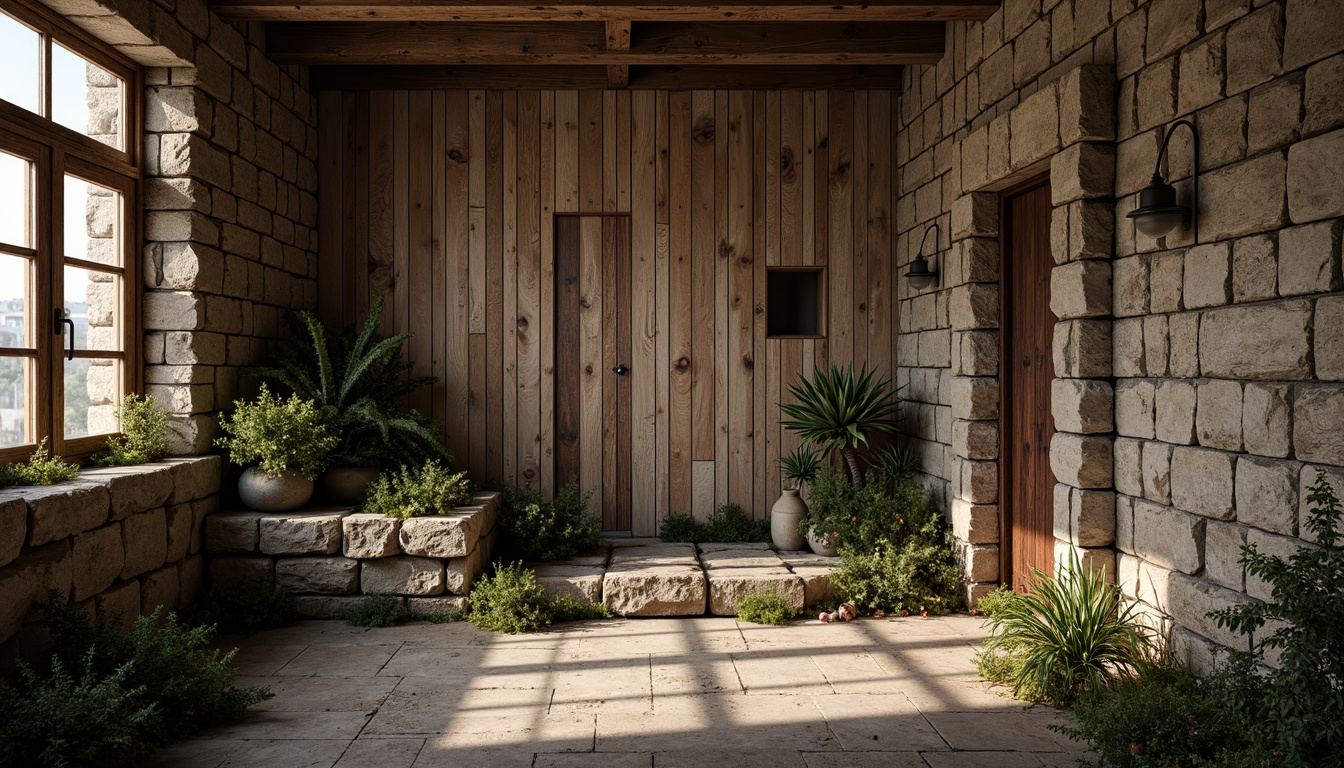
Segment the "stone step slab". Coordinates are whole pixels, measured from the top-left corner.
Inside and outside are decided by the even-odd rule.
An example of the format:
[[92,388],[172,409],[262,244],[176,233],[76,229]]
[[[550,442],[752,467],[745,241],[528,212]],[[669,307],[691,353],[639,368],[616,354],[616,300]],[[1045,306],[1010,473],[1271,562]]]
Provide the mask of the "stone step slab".
[[566,595],[588,603],[602,603],[603,582],[605,567],[601,565],[576,563],[577,558],[560,564],[532,564],[528,566],[534,570],[538,582],[544,589],[548,597],[557,598]]
[[270,514],[261,517],[259,523],[260,548],[263,553],[271,555],[331,555],[341,551],[343,517],[354,511],[349,508]]
[[[324,619],[343,619],[351,612],[363,604],[369,598],[361,596],[299,595],[294,598],[296,612],[301,618]],[[396,598],[401,602],[405,598]]]
[[469,554],[482,534],[484,518],[483,507],[473,508],[457,508],[461,511],[439,516],[411,518],[403,521],[399,533],[399,540],[402,551],[408,555],[443,558],[463,557]]
[[622,616],[696,616],[705,613],[707,590],[704,572],[697,565],[649,565],[640,567],[634,563],[625,566],[615,565],[603,577],[603,602],[615,613]]
[[431,596],[442,594],[445,588],[444,564],[441,560],[403,555],[395,557],[361,561],[360,568],[360,590],[366,594],[377,594]]
[[275,565],[275,579],[278,586],[297,594],[310,593],[328,595],[345,595],[357,592],[359,587],[359,561],[344,557],[304,557],[279,559]]
[[206,517],[204,522],[205,550],[211,554],[248,554],[256,551],[259,544],[259,524],[264,513],[249,511],[231,511],[212,514]]
[[247,589],[262,586],[271,586],[274,581],[274,561],[268,557],[239,557],[225,556],[213,558],[210,562],[210,583],[213,588],[219,590],[232,590]]
[[466,612],[468,604],[466,596],[441,596],[439,597],[409,597],[405,599],[408,610],[413,616],[425,616],[433,614],[448,614]]
[[771,592],[784,598],[795,611],[801,611],[805,604],[805,592],[802,579],[790,571],[782,559],[772,551],[752,548],[725,548],[701,553],[701,561],[704,566],[709,589],[709,609],[711,614],[726,616],[736,615],[739,601],[748,595],[764,592]]

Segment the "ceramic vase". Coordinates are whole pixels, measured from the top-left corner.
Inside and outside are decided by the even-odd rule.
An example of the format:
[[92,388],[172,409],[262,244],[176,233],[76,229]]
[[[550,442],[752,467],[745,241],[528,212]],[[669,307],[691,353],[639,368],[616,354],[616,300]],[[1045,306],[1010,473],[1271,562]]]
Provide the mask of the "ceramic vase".
[[314,482],[295,472],[286,472],[280,475],[269,475],[255,466],[244,471],[239,480],[239,496],[244,505],[253,510],[265,512],[289,511],[300,508],[309,501],[313,494]]
[[774,547],[779,550],[792,551],[803,550],[807,540],[798,532],[800,522],[807,513],[808,507],[800,497],[797,489],[785,489],[771,510],[771,536]]

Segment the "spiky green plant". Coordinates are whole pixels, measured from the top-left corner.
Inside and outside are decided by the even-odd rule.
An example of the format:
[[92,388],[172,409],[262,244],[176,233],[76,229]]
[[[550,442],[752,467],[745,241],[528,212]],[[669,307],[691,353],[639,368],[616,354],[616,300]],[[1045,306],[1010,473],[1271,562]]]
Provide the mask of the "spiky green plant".
[[1100,690],[1118,675],[1132,675],[1138,663],[1153,657],[1156,647],[1150,632],[1138,622],[1135,604],[1122,605],[1119,588],[1106,582],[1105,568],[1084,567],[1074,552],[1057,579],[1032,568],[1028,579],[1029,591],[1017,599],[1006,601],[986,621],[993,631],[984,644],[987,651],[1002,651],[1015,655],[1020,662],[1014,684],[1015,693],[1026,687],[1042,692],[1045,697],[1065,704],[1085,692]]
[[283,347],[270,366],[255,369],[255,374],[315,404],[323,424],[339,441],[328,462],[332,466],[374,466],[391,469],[404,465],[419,466],[429,459],[446,459],[447,455],[438,438],[438,424],[431,418],[404,407],[404,398],[437,381],[434,377],[407,377],[412,364],[402,358],[402,347],[412,334],[403,333],[383,339],[378,331],[384,300],[380,296],[357,334],[353,326],[333,335],[310,311],[286,317],[291,329]]
[[873,458],[873,464],[880,474],[891,482],[899,482],[912,478],[919,469],[919,456],[910,448],[892,444],[878,452]]
[[780,467],[785,477],[792,481],[792,487],[801,490],[805,484],[810,484],[815,480],[821,465],[819,456],[809,443],[804,443],[780,459]]
[[781,423],[785,428],[797,433],[804,439],[822,445],[827,451],[838,450],[844,462],[850,482],[856,487],[863,485],[864,477],[858,462],[857,447],[868,444],[868,433],[895,431],[896,425],[893,419],[896,405],[893,393],[888,391],[888,380],[875,380],[875,373],[865,365],[857,374],[851,363],[844,367],[833,365],[827,371],[816,366],[811,380],[805,379],[789,386],[796,403],[781,403],[780,408],[790,418]]

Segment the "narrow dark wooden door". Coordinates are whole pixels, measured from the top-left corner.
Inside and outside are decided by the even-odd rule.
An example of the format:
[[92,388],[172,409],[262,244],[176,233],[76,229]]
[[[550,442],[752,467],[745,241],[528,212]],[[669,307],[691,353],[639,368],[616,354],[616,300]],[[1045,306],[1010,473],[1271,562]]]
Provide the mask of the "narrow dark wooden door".
[[555,292],[555,479],[558,487],[575,478],[584,491],[594,491],[592,511],[601,517],[604,531],[622,532],[631,530],[631,383],[635,376],[651,376],[654,372],[631,369],[630,221],[627,215],[561,215],[556,217]]
[[1053,497],[1055,482],[1049,459],[1050,444],[1054,431],[1051,403],[1053,372],[1052,342],[1056,318],[1050,308],[1050,276],[1053,265],[1050,243],[1051,195],[1047,176],[1003,193],[1001,200],[1001,247],[1003,334],[1001,417],[1003,455],[1001,459],[1003,555],[1004,581],[1021,588],[1031,566],[1049,574],[1053,572]]

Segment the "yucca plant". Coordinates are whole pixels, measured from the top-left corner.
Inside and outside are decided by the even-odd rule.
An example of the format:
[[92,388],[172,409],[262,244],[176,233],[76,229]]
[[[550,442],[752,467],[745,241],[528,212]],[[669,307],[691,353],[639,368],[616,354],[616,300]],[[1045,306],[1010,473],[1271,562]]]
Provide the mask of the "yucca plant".
[[821,466],[820,459],[809,443],[804,443],[780,459],[780,467],[785,477],[792,482],[792,487],[801,491],[804,485],[812,483],[816,478]]
[[992,631],[985,643],[986,651],[1008,653],[1017,661],[1014,691],[1037,690],[1046,698],[1061,703],[1071,702],[1084,692],[1102,689],[1118,675],[1132,675],[1138,663],[1153,657],[1157,646],[1148,630],[1138,622],[1134,604],[1122,605],[1119,588],[1106,582],[1105,568],[1084,567],[1074,552],[1058,577],[1053,578],[1032,567],[1028,581],[1029,591],[1018,599],[1006,601],[986,620]]
[[312,313],[305,311],[286,318],[292,330],[270,366],[257,369],[253,372],[306,400],[313,402],[327,431],[339,439],[327,465],[337,467],[382,467],[419,466],[429,459],[443,459],[447,455],[439,441],[436,421],[404,406],[404,398],[437,381],[434,377],[407,377],[412,364],[402,359],[402,346],[412,335],[404,333],[383,339],[378,332],[384,301],[380,296],[357,334],[352,327],[332,335]]
[[834,365],[826,370],[816,366],[811,380],[805,379],[789,386],[796,403],[781,403],[780,408],[790,418],[781,424],[807,440],[840,452],[851,484],[859,488],[865,480],[858,462],[857,447],[868,444],[868,434],[875,432],[893,432],[896,428],[893,418],[896,404],[886,380],[875,380],[875,371],[870,371],[865,364],[857,374],[852,363],[845,367]]
[[911,448],[895,445],[890,445],[873,456],[873,464],[880,474],[889,481],[894,483],[911,479],[919,469],[919,457]]

